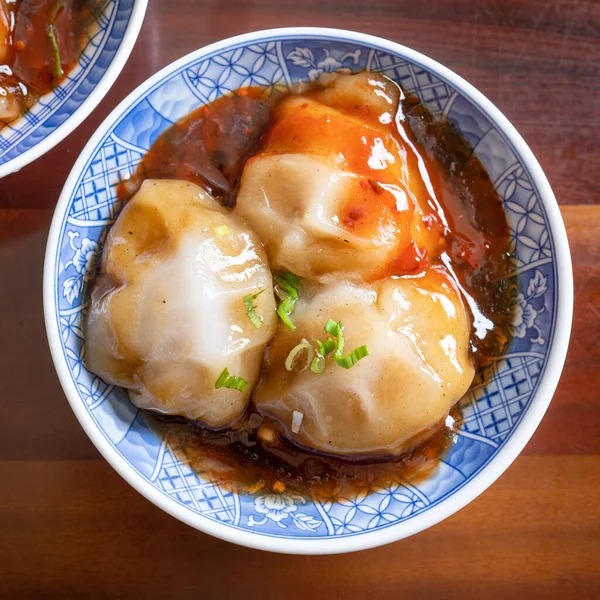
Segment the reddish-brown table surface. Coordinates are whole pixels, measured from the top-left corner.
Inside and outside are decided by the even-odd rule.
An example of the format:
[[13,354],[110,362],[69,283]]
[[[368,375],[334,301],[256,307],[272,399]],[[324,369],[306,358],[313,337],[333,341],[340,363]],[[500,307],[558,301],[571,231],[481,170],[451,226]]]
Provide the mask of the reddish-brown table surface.
[[[75,597],[332,598],[600,598],[600,1],[571,0],[152,0],[135,49],[119,78],[98,108],[67,140],[22,171],[0,180],[0,597]],[[572,340],[561,382],[544,420],[520,457],[487,492],[446,521],[413,537],[382,548],[346,555],[315,557],[277,555],[239,547],[202,534],[166,515],[127,485],[100,456],[75,419],[59,385],[47,347],[42,310],[42,272],[44,249],[53,209],[74,160],[99,124],[123,97],[160,68],[188,52],[225,37],[257,29],[297,25],[332,26],[376,34],[404,44],[437,59],[474,84],[504,112],[528,142],[548,176],[560,204],[570,240],[574,266],[576,296]]]

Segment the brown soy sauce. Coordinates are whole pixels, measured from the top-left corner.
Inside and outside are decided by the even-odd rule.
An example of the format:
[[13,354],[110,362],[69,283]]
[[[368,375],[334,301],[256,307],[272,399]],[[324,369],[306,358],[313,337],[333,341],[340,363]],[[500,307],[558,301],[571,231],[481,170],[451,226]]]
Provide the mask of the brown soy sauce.
[[[476,323],[478,315],[494,325],[482,334],[474,325],[471,340],[472,357],[479,371],[476,381],[481,382],[483,368],[496,356],[501,354],[506,344],[505,330],[508,304],[508,227],[501,201],[484,167],[474,154],[469,144],[451,122],[437,120],[415,96],[402,92],[399,109],[405,131],[425,165],[438,200],[448,220],[446,267],[453,272],[461,285]],[[177,456],[192,466],[202,477],[227,488],[253,492],[264,489],[280,493],[300,493],[326,498],[367,491],[401,480],[414,483],[430,474],[453,443],[455,434],[451,426],[440,424],[426,441],[401,457],[349,459],[329,456],[297,446],[282,438],[270,446],[263,445],[256,434],[263,417],[252,411],[231,429],[212,431],[198,423],[177,417],[167,417],[145,412],[146,420],[156,432],[165,438]],[[194,111],[172,126],[159,137],[144,157],[132,179],[119,184],[118,193],[126,201],[147,178],[175,178],[189,180],[202,186],[224,205],[233,207],[244,162],[257,151],[282,96],[269,94],[261,88],[245,88]],[[455,407],[450,415],[460,420],[460,409]]]
[[224,96],[209,104],[199,107],[168,128],[154,143],[142,159],[133,177],[129,180],[120,184],[117,189],[118,196],[125,201],[134,194],[145,179],[178,179],[187,180],[202,186],[224,206],[234,206],[239,180],[245,160],[253,154],[269,124],[278,98],[257,87],[240,89],[234,94]]
[[[258,425],[263,418],[253,412],[235,428],[219,431],[212,431],[195,422],[179,417],[167,417],[145,412],[145,417],[150,427],[166,441],[178,459],[189,465],[205,479],[230,490],[253,493],[263,489],[280,493],[308,495],[322,500],[331,499],[382,488],[396,482],[408,482],[415,484],[424,479],[436,469],[440,459],[451,447],[456,435],[451,427],[443,424],[436,428],[427,440],[400,457],[360,458],[351,460],[327,455],[293,445],[282,436],[272,448],[263,446],[257,435]],[[459,410],[452,411],[453,418],[459,418]]]
[[6,28],[6,42],[0,50],[2,57],[0,73],[0,87],[5,100],[10,104],[16,102],[20,113],[0,118],[0,128],[4,122],[9,122],[29,110],[41,96],[55,89],[76,66],[82,50],[87,42],[86,27],[100,3],[96,0],[25,0],[18,2],[0,2],[0,20],[4,21],[2,26]]

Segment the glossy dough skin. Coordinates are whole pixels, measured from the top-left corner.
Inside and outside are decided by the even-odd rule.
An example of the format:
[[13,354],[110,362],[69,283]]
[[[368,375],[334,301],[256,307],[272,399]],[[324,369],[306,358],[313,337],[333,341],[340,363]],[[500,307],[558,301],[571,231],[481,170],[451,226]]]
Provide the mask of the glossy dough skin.
[[[271,274],[261,242],[245,223],[220,205],[198,186],[188,182],[169,180],[147,180],[125,207],[109,232],[104,248],[101,273],[93,288],[89,313],[86,322],[86,363],[88,368],[110,383],[127,388],[132,402],[138,407],[200,420],[209,427],[218,428],[230,425],[245,411],[258,378],[265,345],[274,334],[277,324]],[[232,375],[243,377],[249,384],[244,392],[226,388],[215,389],[215,381],[226,366]],[[255,301],[258,314],[264,318],[263,327],[255,328],[246,314],[242,297],[265,290]]]
[[[412,278],[389,278],[370,286],[341,283],[325,287],[313,297],[300,299],[294,312],[295,332],[281,328],[269,347],[261,381],[254,395],[255,406],[262,414],[279,422],[286,436],[297,443],[326,453],[350,456],[398,455],[426,438],[467,390],[474,376],[469,354],[470,321],[468,312],[453,282],[443,270],[431,269],[424,276]],[[349,370],[341,368],[330,358],[324,374],[287,372],[284,366],[285,358],[300,339],[324,339],[323,326],[329,316],[345,324],[345,353],[362,344],[368,345],[369,355]],[[302,412],[303,418],[298,435],[290,430],[294,411]]]
[[237,200],[237,211],[256,231],[265,245],[274,270],[287,269],[302,277],[318,280],[335,271],[356,282],[375,280],[384,274],[392,261],[396,261],[395,275],[423,270],[420,261],[437,257],[443,244],[439,216],[432,207],[433,188],[423,179],[415,149],[398,133],[393,119],[398,107],[399,90],[378,75],[365,74],[335,78],[329,87],[307,96],[289,96],[278,106],[273,125],[265,134],[259,153],[246,163]]

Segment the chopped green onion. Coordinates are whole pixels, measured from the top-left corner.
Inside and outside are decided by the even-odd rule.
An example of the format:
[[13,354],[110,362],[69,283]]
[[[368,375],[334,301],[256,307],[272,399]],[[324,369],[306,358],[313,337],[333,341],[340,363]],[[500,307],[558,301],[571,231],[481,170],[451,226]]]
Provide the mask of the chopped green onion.
[[240,377],[232,376],[234,377],[229,378],[225,384],[225,387],[238,390],[238,391],[243,392],[246,388],[248,384],[247,381]]
[[264,321],[262,317],[256,313],[256,308],[254,304],[254,300],[261,294],[264,292],[264,288],[257,293],[253,295],[251,294],[244,296],[243,301],[246,309],[246,313],[252,323],[256,328],[260,328],[263,324]]
[[[292,349],[286,358],[285,365],[286,370],[300,373],[306,371],[313,362],[314,352],[313,346],[304,337],[301,342]],[[306,354],[304,361],[299,363],[297,359],[304,351]]]
[[335,357],[336,363],[341,367],[348,369],[356,365],[358,361],[365,357],[369,355],[367,346],[363,345],[355,349],[348,355],[344,357]]
[[51,44],[54,56],[54,64],[55,70],[54,75],[57,80],[61,78],[64,73],[62,67],[60,52],[54,28],[54,23],[59,13],[64,6],[64,0],[60,0],[55,3],[49,12],[49,21],[47,33]]
[[321,374],[325,371],[326,363],[325,356],[318,351],[315,356],[311,362],[310,369],[313,373]]
[[362,346],[355,349],[349,354],[343,357],[344,341],[343,332],[345,330],[341,321],[336,322],[329,318],[324,328],[327,333],[336,336],[336,343],[333,352],[334,359],[339,366],[348,369],[356,365],[359,360],[369,355],[368,349],[366,346]]
[[229,375],[228,369],[226,367],[221,373],[217,380],[215,384],[215,388],[217,389],[223,387],[225,384]]
[[311,363],[310,370],[318,375],[324,372],[326,365],[326,361],[325,359],[328,354],[334,350],[336,343],[330,338],[323,342],[317,339],[314,340],[317,346],[316,354]]
[[240,377],[234,376],[229,376],[228,368],[225,368],[221,373],[215,383],[215,388],[218,389],[224,387],[231,389],[235,389],[242,392],[245,390],[248,384],[247,381]]
[[302,285],[298,277],[294,274],[288,271],[282,275],[275,275],[274,278],[277,284],[290,295],[299,295],[300,290]]
[[285,279],[299,292],[302,287],[301,281],[300,280],[296,275],[289,271],[285,273]]
[[329,318],[324,328],[325,332],[335,336],[336,340],[334,351],[334,358],[341,358],[342,356],[344,345],[344,340],[343,333],[344,329],[343,325],[341,321],[336,322]]
[[247,381],[240,377],[236,376],[230,376],[227,368],[226,367],[217,380],[215,384],[215,388],[218,389],[224,387],[231,389],[235,389],[239,391],[243,392],[247,386]]
[[54,27],[52,23],[48,27],[48,34],[54,55],[55,70],[54,75],[57,80],[63,76],[63,71],[61,61],[60,53],[57,40],[54,31]]
[[342,357],[344,346],[343,327],[340,321],[338,330],[339,332],[337,337],[336,346],[333,352],[334,359],[337,361],[338,358]]
[[314,340],[317,345],[319,353],[325,356],[335,349],[336,343],[330,338],[323,343],[319,340]]
[[[333,356],[337,365],[347,370],[357,364],[359,360],[369,355],[367,346],[361,346],[355,349],[347,356],[343,356],[344,342],[344,328],[341,321],[336,322],[329,318],[324,328],[325,332],[336,337],[336,341],[330,338],[323,342],[315,338],[316,350],[304,337],[301,342],[291,350],[285,362],[285,366],[288,371],[303,372],[309,368],[314,374],[322,374],[326,367],[326,356],[333,352]],[[298,364],[297,359],[303,351],[307,353],[302,364]],[[283,306],[292,296],[287,296],[279,306]]]
[[338,328],[338,323],[329,318],[324,327],[325,332],[331,335],[337,336]]
[[290,272],[286,272],[284,275],[274,275],[275,285],[275,292],[281,301],[277,309],[277,313],[284,324],[292,330],[295,330],[295,326],[291,320],[290,316],[299,297],[299,293],[302,286],[300,281],[297,276]]
[[295,330],[295,326],[289,317],[289,316],[293,310],[295,304],[295,300],[290,296],[288,296],[280,303],[277,309],[277,313],[280,318],[285,325],[292,330]]
[[225,225],[221,225],[214,228],[215,234],[218,236],[225,236],[229,234],[229,228]]

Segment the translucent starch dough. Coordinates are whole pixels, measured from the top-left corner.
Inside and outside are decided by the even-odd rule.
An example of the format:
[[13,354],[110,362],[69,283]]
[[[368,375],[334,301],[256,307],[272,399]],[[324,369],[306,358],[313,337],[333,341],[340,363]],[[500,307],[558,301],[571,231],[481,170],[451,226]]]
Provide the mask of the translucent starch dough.
[[[398,111],[400,90],[382,77],[367,73],[354,76],[331,76],[327,86],[281,99],[257,154],[244,165],[235,210],[226,209],[195,183],[171,180],[147,180],[124,208],[107,237],[100,274],[93,289],[86,325],[86,364],[109,383],[127,388],[132,402],[138,407],[199,420],[213,429],[233,425],[250,404],[293,442],[324,453],[351,456],[398,456],[426,439],[470,386],[475,372],[470,357],[471,316],[455,283],[445,268],[432,266],[445,247],[445,222],[423,164],[404,128]],[[363,345],[369,353],[348,370],[339,365],[330,353],[323,373],[288,371],[290,353],[304,339],[314,346],[330,337],[323,330],[328,318],[344,324],[344,355]],[[278,321],[271,273],[289,271],[302,279],[301,293],[291,315],[295,331]],[[244,390],[214,387],[224,369],[248,382]],[[243,297],[261,293],[252,300],[264,324],[257,328],[248,315]]]
[[307,96],[289,96],[278,106],[273,124],[264,136],[260,152],[245,164],[237,201],[237,211],[261,237],[274,270],[288,269],[300,277],[318,279],[332,272],[341,272],[354,281],[372,280],[382,276],[391,260],[404,257],[408,273],[414,266],[415,257],[437,256],[443,243],[439,220],[431,202],[433,191],[415,150],[408,139],[398,134],[394,122],[399,100],[399,90],[391,83],[375,75],[365,74],[334,78],[329,87]]
[[[469,354],[470,321],[468,313],[452,281],[442,270],[430,269],[425,276],[399,279],[389,278],[371,286],[342,283],[325,288],[313,297],[299,299],[293,314],[296,331],[281,327],[269,347],[261,381],[254,395],[254,403],[260,412],[280,423],[286,436],[302,445],[329,453],[345,455],[398,455],[431,434],[431,428],[439,424],[467,390],[474,376]],[[328,317],[333,315],[344,324],[345,354],[360,345],[368,345],[369,355],[348,370],[337,365],[330,355],[324,374],[316,375],[309,370],[299,373],[286,371],[285,358],[302,338],[326,340],[323,328]],[[293,431],[294,410],[302,415],[299,432]]]
[[[108,382],[128,389],[131,401],[138,407],[200,420],[210,427],[218,428],[232,424],[245,410],[258,378],[265,345],[274,334],[277,324],[271,275],[262,243],[246,224],[221,206],[198,186],[187,182],[171,180],[147,180],[125,207],[109,232],[104,248],[101,273],[93,290],[86,326],[86,361],[89,368]],[[224,368],[249,382],[244,392],[224,387],[215,390],[215,383]],[[243,297],[264,290],[253,302],[264,319],[263,327],[256,328],[246,314]]]

